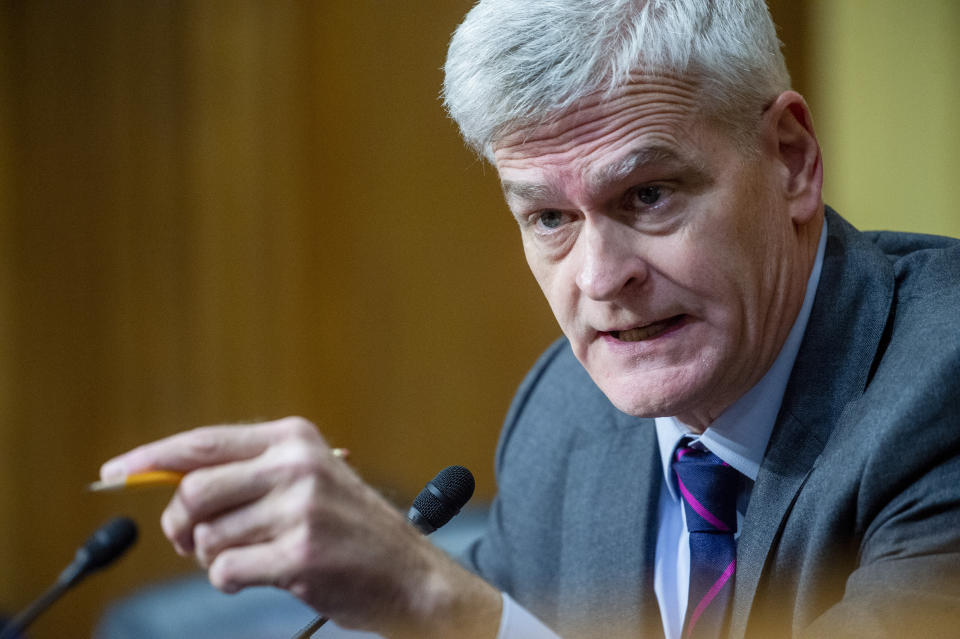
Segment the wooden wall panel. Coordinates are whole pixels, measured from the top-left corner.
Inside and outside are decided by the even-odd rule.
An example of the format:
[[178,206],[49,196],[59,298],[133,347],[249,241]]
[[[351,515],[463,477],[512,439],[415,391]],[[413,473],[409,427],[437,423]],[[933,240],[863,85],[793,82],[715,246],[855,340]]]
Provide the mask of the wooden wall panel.
[[[8,411],[14,396],[15,370],[10,364],[13,354],[13,319],[11,311],[14,301],[12,214],[15,208],[12,184],[12,153],[10,100],[11,90],[9,56],[0,54],[0,537],[7,537],[12,531],[15,518],[16,472],[12,463],[14,440],[12,422]],[[8,16],[0,12],[0,52],[10,51],[11,38]],[[15,551],[12,544],[0,542],[0,570],[12,565]],[[15,584],[10,580],[0,579],[0,602],[11,601],[16,591]]]
[[106,601],[151,580],[192,569],[169,550],[156,525],[165,495],[89,496],[82,491],[104,458],[140,442],[195,425],[301,414],[319,421],[331,442],[352,448],[357,468],[399,502],[405,502],[441,466],[459,461],[476,469],[481,497],[493,495],[492,452],[500,422],[517,381],[558,330],[525,267],[512,220],[502,204],[495,178],[463,146],[437,101],[446,40],[470,2],[385,3],[368,0],[343,5],[309,2],[70,2],[2,3],[3,148],[0,152],[3,315],[0,370],[0,530],[0,609],[19,608],[52,579],[95,525],[115,512],[128,512],[140,521],[144,538],[131,556],[37,623],[33,638],[87,633]]

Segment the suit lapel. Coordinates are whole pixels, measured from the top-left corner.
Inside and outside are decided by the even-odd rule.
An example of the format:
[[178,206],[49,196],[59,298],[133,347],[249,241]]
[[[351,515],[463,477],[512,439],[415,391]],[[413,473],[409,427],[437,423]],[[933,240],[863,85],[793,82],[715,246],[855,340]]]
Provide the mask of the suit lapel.
[[823,447],[823,442],[811,433],[806,432],[803,424],[790,415],[781,414],[768,449],[771,453],[764,461],[753,490],[737,548],[738,559],[730,633],[731,637],[743,637],[755,594],[769,551],[791,506]]
[[580,444],[571,455],[569,480],[564,497],[564,520],[559,599],[561,626],[571,636],[635,637],[640,628],[650,637],[662,636],[659,610],[653,590],[653,573],[656,538],[657,506],[662,474],[653,421],[633,418],[611,411],[611,419],[618,425],[615,429],[601,433],[583,431]]
[[770,551],[796,498],[847,405],[863,393],[890,313],[894,282],[892,268],[884,255],[856,230],[827,208],[828,236],[823,266],[814,304],[804,337],[765,456],[752,492],[738,545],[738,561],[730,637],[743,637],[764,566],[771,560]]

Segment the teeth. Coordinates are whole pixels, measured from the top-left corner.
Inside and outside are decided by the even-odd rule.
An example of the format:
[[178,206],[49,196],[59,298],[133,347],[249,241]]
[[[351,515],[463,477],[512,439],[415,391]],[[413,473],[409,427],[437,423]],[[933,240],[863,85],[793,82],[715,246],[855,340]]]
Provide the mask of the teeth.
[[663,332],[672,322],[672,318],[660,322],[656,322],[645,326],[622,331],[619,331],[616,336],[620,341],[631,342],[640,341],[649,339]]

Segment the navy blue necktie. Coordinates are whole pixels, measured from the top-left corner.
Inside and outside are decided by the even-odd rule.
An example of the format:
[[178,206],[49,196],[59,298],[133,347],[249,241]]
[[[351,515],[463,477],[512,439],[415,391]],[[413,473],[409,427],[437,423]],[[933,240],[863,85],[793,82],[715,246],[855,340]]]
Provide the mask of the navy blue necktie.
[[736,559],[735,533],[737,528],[736,505],[740,473],[710,452],[681,445],[676,450],[672,466],[678,480],[678,486],[683,499],[690,546],[690,580],[688,601],[683,633],[683,639],[716,639],[724,633],[732,597]]

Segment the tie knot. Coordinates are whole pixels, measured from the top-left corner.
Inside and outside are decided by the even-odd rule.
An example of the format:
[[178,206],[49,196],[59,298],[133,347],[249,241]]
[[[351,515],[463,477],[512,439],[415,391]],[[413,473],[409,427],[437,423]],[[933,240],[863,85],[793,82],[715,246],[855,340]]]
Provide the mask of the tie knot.
[[688,532],[727,532],[732,533],[736,531],[736,505],[740,473],[711,452],[682,446],[677,448],[672,466],[678,480],[678,484],[684,503]]

